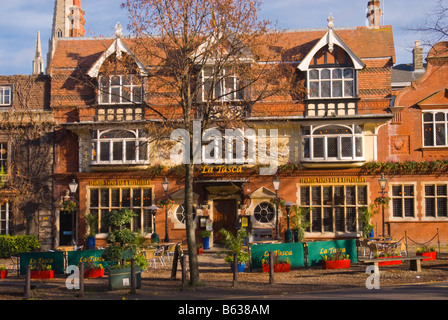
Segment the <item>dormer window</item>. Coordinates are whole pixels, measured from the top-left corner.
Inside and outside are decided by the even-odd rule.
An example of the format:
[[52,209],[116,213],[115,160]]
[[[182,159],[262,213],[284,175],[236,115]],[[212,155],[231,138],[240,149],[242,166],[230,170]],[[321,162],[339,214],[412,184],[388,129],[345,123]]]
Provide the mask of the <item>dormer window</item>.
[[10,86],[1,86],[0,89],[0,106],[11,106],[12,102],[12,87]]
[[317,98],[351,98],[355,97],[355,70],[352,68],[313,68],[308,71],[308,79],[309,97],[310,99]]
[[243,92],[240,87],[240,82],[237,75],[233,72],[231,68],[227,68],[223,69],[220,73],[216,72],[212,67],[208,67],[203,69],[201,74],[202,84],[202,101],[212,100],[221,101],[239,101],[243,100]]
[[143,91],[142,78],[137,75],[113,75],[109,76],[100,76],[99,81],[98,100],[99,104],[107,104],[111,105],[122,104],[138,104],[142,103],[143,97]]

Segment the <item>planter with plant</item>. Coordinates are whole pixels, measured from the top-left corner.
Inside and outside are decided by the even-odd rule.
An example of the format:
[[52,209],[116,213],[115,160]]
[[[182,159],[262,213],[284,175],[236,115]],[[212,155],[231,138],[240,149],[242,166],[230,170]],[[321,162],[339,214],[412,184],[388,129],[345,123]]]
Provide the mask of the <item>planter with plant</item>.
[[245,268],[246,263],[250,260],[250,253],[243,251],[243,247],[246,236],[247,238],[247,233],[246,229],[242,228],[243,229],[238,230],[236,235],[235,235],[227,230],[223,229],[219,230],[220,234],[223,238],[223,242],[225,247],[228,251],[226,256],[224,260],[230,264],[232,269],[234,265],[234,257],[236,253],[238,265],[238,272],[243,272]]
[[[273,263],[274,267],[274,272],[290,272],[290,266],[291,268],[290,260],[287,258],[281,257],[276,253],[274,253],[274,259]],[[267,257],[266,259],[262,259],[262,268],[263,272],[269,272],[270,270],[269,260]]]
[[335,269],[350,268],[350,260],[349,255],[345,254],[342,249],[337,249],[329,255],[323,255],[322,258],[322,265],[324,269]]
[[197,244],[196,246],[197,250],[197,254],[199,255],[203,254],[203,245],[201,244]]
[[85,216],[89,228],[89,232],[86,239],[86,243],[87,249],[92,250],[94,250],[96,245],[96,235],[98,220],[98,214],[96,213],[90,213],[86,215]]
[[[137,244],[137,235],[125,226],[130,224],[135,214],[131,209],[121,209],[119,210],[113,210],[109,212],[107,222],[108,226],[111,228],[107,240],[109,244],[104,251],[102,257],[104,260],[113,264],[109,268],[108,272],[109,278],[109,290],[115,290],[129,288],[131,284],[131,273],[130,260],[135,259],[136,265],[136,269],[141,269],[141,259],[139,259],[139,254]],[[141,277],[140,270],[136,270],[137,288],[141,287]],[[125,260],[125,254],[127,255]]]
[[305,236],[305,231],[309,228],[310,224],[310,222],[306,221],[306,218],[309,214],[312,209],[313,208],[304,208],[296,206],[292,206],[291,211],[292,214],[290,218],[291,226],[291,230],[293,231],[294,241],[295,242],[301,242],[304,240]]
[[423,245],[423,246],[418,247],[416,251],[416,255],[428,257],[428,259],[424,259],[421,261],[436,260],[437,258],[437,251],[432,247],[428,247],[427,245]]
[[376,212],[375,210],[374,212],[374,206],[375,205],[371,204],[367,207],[360,208],[360,212],[359,219],[362,226],[362,234],[364,239],[368,239],[369,238],[374,226],[371,223],[373,216]]
[[0,279],[4,279],[7,278],[8,271],[7,271],[5,266],[0,266]]
[[30,273],[31,279],[53,279],[54,277],[54,270],[52,270],[52,265],[43,263],[36,263],[31,265],[31,269]]
[[102,264],[95,264],[89,261],[86,268],[84,272],[84,277],[87,278],[95,278],[104,277],[104,268]]
[[[399,258],[402,256],[395,250],[390,250],[387,248],[385,248],[385,251],[375,255],[375,257],[379,259],[392,258]],[[398,265],[402,264],[402,260],[397,260],[395,261],[389,261],[379,262],[378,264],[379,266],[392,265]]]
[[209,244],[210,241],[209,241],[211,234],[211,232],[206,230],[202,230],[200,233],[200,236],[203,240],[203,248],[204,250],[208,250],[210,249]]

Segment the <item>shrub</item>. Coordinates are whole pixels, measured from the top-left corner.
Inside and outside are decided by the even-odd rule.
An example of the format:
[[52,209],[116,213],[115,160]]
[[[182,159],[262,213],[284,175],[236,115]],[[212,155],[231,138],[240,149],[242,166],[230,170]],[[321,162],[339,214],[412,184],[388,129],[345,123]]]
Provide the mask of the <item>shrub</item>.
[[17,236],[5,235],[0,237],[0,258],[7,258],[11,256],[15,256],[21,253],[24,253],[34,251],[40,248],[40,243],[37,237],[29,235],[19,235]]

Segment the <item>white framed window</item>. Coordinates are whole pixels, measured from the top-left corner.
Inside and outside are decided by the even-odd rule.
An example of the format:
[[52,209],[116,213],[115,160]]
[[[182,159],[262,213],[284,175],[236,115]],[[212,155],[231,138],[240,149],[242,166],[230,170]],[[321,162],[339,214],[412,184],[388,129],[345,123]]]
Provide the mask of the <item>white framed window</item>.
[[425,184],[424,186],[425,212],[425,218],[448,218],[448,195],[447,191],[448,187],[446,183],[444,184]]
[[92,154],[91,164],[145,164],[149,163],[149,156],[148,137],[144,130],[135,129],[137,130],[105,130],[107,131],[95,130],[91,131]]
[[11,106],[12,102],[12,87],[10,86],[0,86],[0,106]]
[[356,97],[356,83],[355,68],[313,68],[308,70],[308,87],[309,91],[308,98],[312,99],[333,98],[352,98]]
[[8,154],[9,156],[8,147],[8,143],[6,142],[0,142],[0,173],[1,175],[5,175],[8,174],[9,169],[9,165]]
[[138,75],[114,75],[110,76],[99,76],[98,99],[98,104],[130,104],[135,103],[140,104],[143,100],[143,79]]
[[441,111],[424,112],[422,118],[423,116],[423,145],[429,147],[444,147],[448,146],[447,132],[448,124],[448,110]]
[[10,231],[9,226],[10,226],[11,212],[11,207],[8,201],[3,203],[0,203],[0,235],[8,235]]
[[411,218],[416,218],[416,211],[415,204],[416,206],[415,195],[415,191],[416,187],[415,184],[392,184],[391,187],[391,195],[392,219]]
[[212,100],[221,101],[241,101],[244,97],[244,93],[240,86],[240,82],[237,76],[230,68],[225,68],[219,73],[215,72],[214,68],[210,67],[205,68],[201,71],[202,85],[202,95],[201,97],[202,101]]
[[312,125],[303,127],[302,132],[303,149],[302,158],[303,161],[338,161],[342,160],[353,161],[364,161],[364,139],[361,126],[357,125],[352,125],[348,126],[344,125],[329,125],[315,126]]
[[136,215],[132,220],[129,226],[134,232],[141,231],[144,233],[150,233],[153,229],[152,215],[149,208],[152,204],[152,189],[143,187],[133,188],[118,187],[114,188],[89,188],[89,212],[98,216],[98,233],[108,233],[109,229],[107,223],[107,218],[110,211],[126,208],[132,210]]

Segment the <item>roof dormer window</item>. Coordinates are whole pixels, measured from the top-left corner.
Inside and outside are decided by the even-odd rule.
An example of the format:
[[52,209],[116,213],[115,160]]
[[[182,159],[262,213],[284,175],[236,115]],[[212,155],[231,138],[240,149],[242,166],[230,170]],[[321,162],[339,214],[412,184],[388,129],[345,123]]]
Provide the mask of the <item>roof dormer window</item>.
[[98,100],[99,104],[131,104],[135,103],[138,104],[142,103],[143,90],[142,79],[139,75],[114,75],[110,76],[99,76],[99,83]]
[[308,70],[308,79],[309,97],[310,99],[317,98],[351,98],[355,97],[355,70],[352,68],[315,68]]

